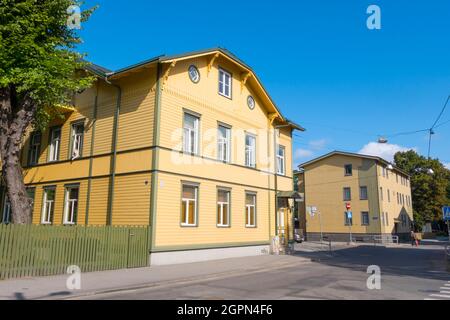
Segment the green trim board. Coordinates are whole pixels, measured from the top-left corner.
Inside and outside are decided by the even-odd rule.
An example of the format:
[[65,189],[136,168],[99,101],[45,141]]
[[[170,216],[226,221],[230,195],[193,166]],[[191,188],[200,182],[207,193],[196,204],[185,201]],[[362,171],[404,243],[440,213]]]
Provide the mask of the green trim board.
[[117,89],[117,101],[116,110],[114,116],[113,125],[112,150],[113,154],[110,160],[110,177],[108,195],[107,223],[108,225],[112,225],[113,205],[116,170],[117,149],[118,129],[120,111],[122,95],[122,90],[120,86],[112,83],[108,83],[113,86]]
[[[210,181],[218,183],[227,184],[257,189],[262,190],[275,191],[275,189],[263,187],[252,185],[243,184],[222,180],[208,178],[199,176],[189,175],[173,172],[162,170],[141,170],[139,171],[135,171],[123,173],[116,173],[115,177],[120,176],[125,176],[139,174],[143,174],[147,173],[152,174],[160,173],[174,175],[187,178],[194,179]],[[90,177],[88,176],[76,178],[56,180],[44,181],[27,183],[26,185],[29,186],[39,185],[52,184],[70,181],[77,181],[86,180],[90,178],[95,179],[106,178],[110,177],[110,174],[103,175],[95,176]]]
[[[117,150],[117,155],[148,150],[161,150],[173,152],[177,152],[181,154],[184,154],[198,158],[215,162],[229,165],[234,166],[267,174],[274,175],[273,173],[266,170],[259,169],[235,163],[226,162],[210,157],[199,155],[192,154],[187,152],[166,147],[155,145],[118,151]],[[31,169],[35,167],[39,167],[49,165],[49,166],[59,164],[70,162],[70,163],[78,161],[87,160],[104,157],[115,155],[112,152],[95,155],[82,157],[72,160],[63,160],[44,163],[28,166],[24,166],[23,169]],[[293,176],[281,175],[277,174],[277,176],[282,178],[293,179]]]
[[[149,218],[149,222],[151,230],[150,241],[150,250],[152,250],[155,242],[156,232],[156,222],[157,200],[158,175],[157,171],[159,164],[159,148],[155,148],[157,149],[152,153],[152,169],[156,171],[152,174],[151,181],[150,207]],[[162,92],[161,88],[162,74],[162,67],[161,63],[158,63],[156,73],[156,86],[155,103],[154,112],[153,135],[153,145],[158,145],[160,136],[160,127],[161,97]]]

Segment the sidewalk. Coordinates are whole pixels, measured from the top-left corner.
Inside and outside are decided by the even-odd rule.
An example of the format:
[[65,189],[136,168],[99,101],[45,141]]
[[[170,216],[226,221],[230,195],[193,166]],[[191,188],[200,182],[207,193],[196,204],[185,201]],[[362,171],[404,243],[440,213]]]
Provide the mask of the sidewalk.
[[262,256],[244,257],[194,263],[133,269],[127,269],[87,273],[81,275],[81,290],[68,290],[66,286],[67,275],[51,276],[47,277],[14,279],[0,281],[0,300],[47,299],[65,299],[123,290],[127,290],[166,285],[177,282],[197,281],[206,280],[210,278],[224,277],[254,272],[263,272],[267,270],[280,269],[299,264],[309,263],[310,259],[296,256],[282,255],[283,256],[266,255]]

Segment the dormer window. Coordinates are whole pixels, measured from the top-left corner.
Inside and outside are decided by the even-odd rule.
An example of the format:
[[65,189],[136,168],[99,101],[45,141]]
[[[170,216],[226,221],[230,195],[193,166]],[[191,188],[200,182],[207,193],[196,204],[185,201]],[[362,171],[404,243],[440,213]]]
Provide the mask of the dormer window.
[[226,97],[231,99],[232,89],[232,78],[230,73],[222,69],[219,69],[219,94]]

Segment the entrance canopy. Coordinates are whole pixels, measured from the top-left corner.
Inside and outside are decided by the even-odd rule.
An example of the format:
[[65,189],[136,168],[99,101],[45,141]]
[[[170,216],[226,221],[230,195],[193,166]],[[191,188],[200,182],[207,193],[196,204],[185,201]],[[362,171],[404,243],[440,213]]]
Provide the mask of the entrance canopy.
[[280,191],[276,194],[278,198],[282,198],[293,199],[300,202],[304,201],[304,193],[302,193],[295,191]]

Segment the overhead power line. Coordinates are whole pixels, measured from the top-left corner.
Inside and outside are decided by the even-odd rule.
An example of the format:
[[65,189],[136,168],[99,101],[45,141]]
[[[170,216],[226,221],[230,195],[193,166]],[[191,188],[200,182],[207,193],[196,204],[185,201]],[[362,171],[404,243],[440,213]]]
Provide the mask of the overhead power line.
[[444,113],[449,101],[450,101],[450,94],[447,98],[447,99],[443,107],[436,120],[432,126],[430,130],[434,129]]

